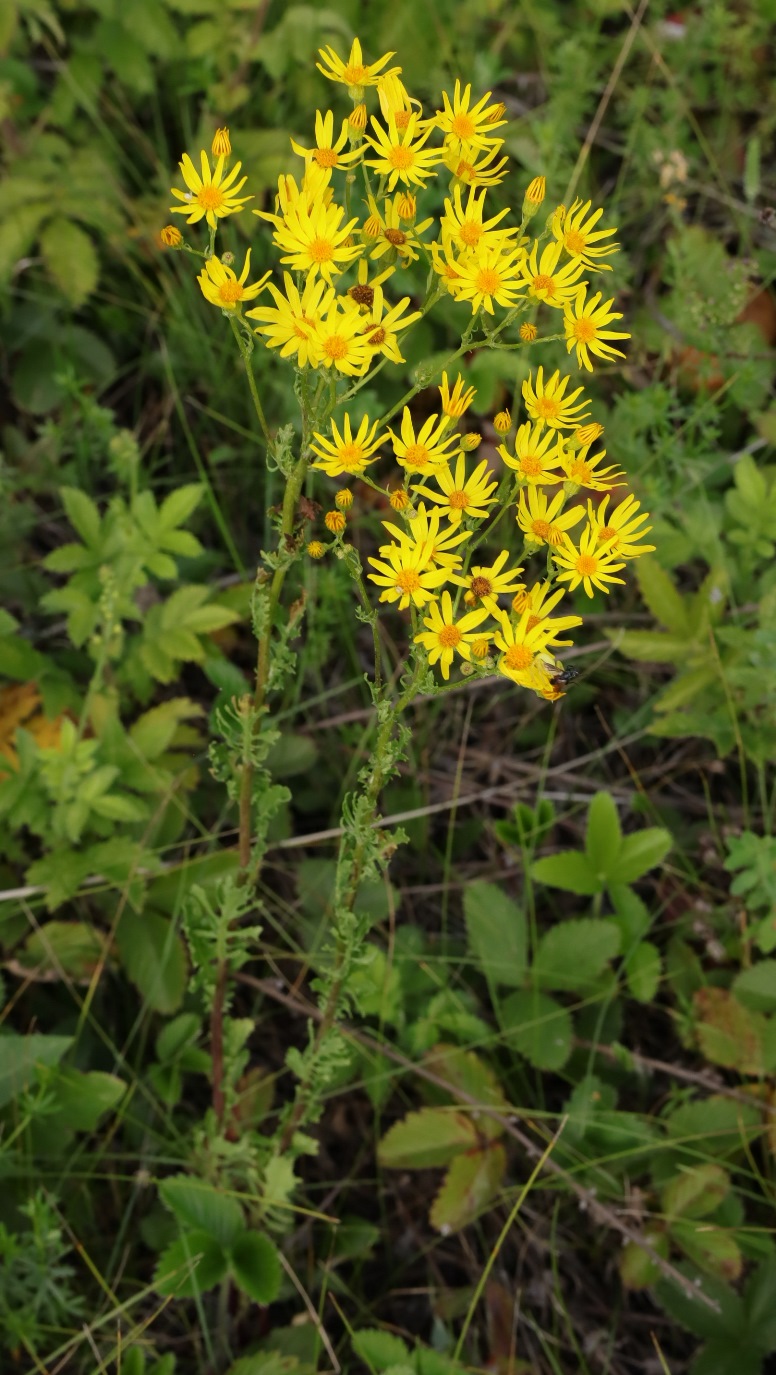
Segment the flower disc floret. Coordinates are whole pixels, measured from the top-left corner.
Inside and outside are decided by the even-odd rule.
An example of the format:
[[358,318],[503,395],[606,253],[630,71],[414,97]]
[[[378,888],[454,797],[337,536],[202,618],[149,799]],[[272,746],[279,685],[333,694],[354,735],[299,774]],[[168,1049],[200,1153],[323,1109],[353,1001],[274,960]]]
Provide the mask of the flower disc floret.
[[[589,402],[580,386],[569,395],[565,395],[570,379],[568,375],[562,376],[558,369],[545,381],[542,366],[537,369],[535,385],[532,372],[522,386],[522,393],[528,414],[533,420],[558,429],[574,429],[589,413]],[[576,401],[581,395],[582,401]]]
[[562,511],[566,493],[560,491],[549,502],[546,494],[538,486],[531,485],[521,491],[518,502],[517,521],[528,542],[536,545],[547,544],[554,548],[562,547],[568,540],[566,532],[584,518],[584,510],[580,505]]
[[600,503],[596,512],[593,508],[592,502],[588,501],[588,517],[591,527],[595,532],[598,546],[605,547],[609,554],[626,559],[639,557],[645,553],[654,552],[655,546],[637,542],[653,528],[646,523],[650,515],[644,511],[639,514],[640,504],[631,494],[607,515],[607,506],[610,499],[607,494]]
[[327,286],[325,280],[309,278],[301,295],[290,274],[286,271],[284,275],[285,295],[272,283],[268,283],[268,289],[276,303],[274,307],[260,306],[246,312],[246,317],[260,322],[255,328],[255,333],[265,336],[266,347],[280,349],[281,358],[296,356],[300,368],[309,363],[314,366],[319,362],[320,345],[317,330],[318,324],[331,307],[335,297],[334,288]]
[[347,168],[360,160],[361,148],[346,150],[349,140],[349,124],[347,119],[343,119],[339,136],[334,141],[334,114],[329,109],[324,116],[320,111],[316,111],[315,124],[315,148],[308,149],[291,139],[292,150],[303,158],[307,166],[312,160],[325,174],[328,182],[334,169]]
[[389,428],[394,450],[398,463],[409,470],[421,473],[429,472],[435,467],[445,464],[451,455],[451,449],[459,443],[457,434],[447,434],[450,423],[449,417],[443,416],[439,420],[436,413],[427,418],[416,436],[409,407],[404,406],[400,435]]
[[533,425],[528,421],[519,427],[515,439],[515,453],[511,454],[505,444],[500,445],[498,451],[505,464],[516,472],[521,482],[552,485],[562,481],[562,476],[556,471],[562,462],[563,444],[556,430],[547,429],[540,423]]
[[389,72],[381,72],[385,65],[395,54],[391,52],[385,54],[375,62],[368,64],[364,62],[360,39],[354,38],[347,61],[345,63],[330,45],[318,50],[322,61],[315,64],[326,78],[352,88],[376,85],[379,79],[384,79],[390,75],[398,75],[401,71],[400,67],[391,68]]
[[493,302],[506,308],[513,306],[525,289],[522,279],[522,267],[524,252],[521,248],[503,251],[498,247],[482,250],[468,258],[455,261],[456,278],[450,282],[450,291],[456,300],[466,300],[470,302],[473,315],[482,307],[490,314],[494,314]]
[[215,255],[206,260],[204,267],[197,279],[203,294],[210,303],[226,310],[233,311],[243,302],[254,299],[262,290],[271,276],[271,271],[267,271],[258,281],[247,286],[245,285],[250,269],[250,248],[246,253],[245,264],[238,278],[232,268],[225,264]]
[[378,435],[379,422],[370,423],[368,416],[363,416],[356,434],[352,432],[350,416],[346,412],[340,431],[335,420],[331,421],[331,439],[316,432],[311,448],[320,460],[311,466],[325,472],[328,476],[338,477],[344,474],[360,475],[370,463],[376,461],[376,453],[388,438],[388,432],[384,431]]
[[619,245],[615,243],[600,243],[616,233],[616,228],[595,231],[595,227],[603,214],[602,208],[589,215],[592,203],[575,200],[564,217],[554,216],[551,231],[570,256],[578,259],[587,267],[599,270],[611,270],[611,264],[602,260],[608,255],[618,251]]
[[349,242],[351,233],[358,221],[354,218],[343,225],[344,208],[333,203],[329,205],[319,204],[309,209],[301,200],[288,209],[284,219],[276,228],[273,237],[275,244],[286,253],[280,260],[294,270],[309,273],[312,277],[319,273],[330,285],[333,277],[363,252],[363,246]]
[[487,608],[494,617],[500,614],[497,598],[501,595],[511,593],[523,585],[518,581],[523,571],[522,566],[505,570],[504,565],[509,561],[510,555],[508,550],[502,550],[491,565],[474,565],[466,575],[456,574],[451,577],[451,581],[466,589],[465,602],[469,605],[481,605]]
[[607,592],[611,583],[623,584],[625,580],[614,575],[625,567],[624,562],[617,562],[617,555],[610,553],[606,545],[598,545],[596,529],[589,524],[582,533],[578,548],[570,540],[561,548],[554,551],[552,556],[559,570],[558,580],[567,582],[572,591],[581,584],[588,597],[593,597],[595,589]]
[[387,131],[376,117],[372,117],[371,124],[375,132],[375,138],[367,135],[365,140],[378,156],[366,159],[366,165],[388,179],[388,190],[393,191],[399,180],[406,186],[413,185],[423,187],[441,158],[440,150],[424,148],[432,130],[430,125],[418,135],[418,116],[413,113],[402,131],[397,128],[395,114],[389,115]]
[[443,110],[436,113],[436,124],[449,139],[472,150],[491,148],[495,142],[501,144],[502,140],[494,140],[491,132],[506,122],[500,115],[498,104],[489,104],[492,92],[488,92],[475,104],[471,105],[471,85],[467,84],[462,91],[460,80],[456,78],[452,100],[443,90]]
[[188,225],[197,223],[204,217],[211,229],[215,229],[221,218],[241,211],[252,196],[239,197],[239,193],[248,178],[244,176],[236,183],[242,164],[238,161],[228,175],[224,177],[225,156],[219,156],[213,171],[206,151],[201,150],[201,176],[197,171],[188,153],[183,155],[179,165],[183,179],[188,189],[185,193],[172,187],[172,193],[182,204],[170,208],[171,212],[186,215]]
[[485,248],[503,247],[505,243],[516,235],[517,228],[498,230],[494,227],[510,212],[505,208],[489,219],[483,219],[486,190],[470,187],[465,207],[462,202],[462,187],[457,185],[453,188],[452,199],[445,199],[445,213],[440,222],[441,230],[444,237],[449,240],[459,254],[478,251]]
[[612,331],[607,328],[612,322],[622,318],[622,313],[611,310],[613,299],[600,306],[601,293],[597,293],[586,301],[582,292],[575,300],[567,305],[564,314],[564,326],[568,352],[576,350],[578,364],[593,372],[591,355],[602,359],[621,358],[625,355],[606,341],[614,339],[630,339],[630,333]]
[[457,653],[468,662],[471,658],[471,644],[483,636],[475,630],[488,618],[489,612],[485,609],[468,612],[456,620],[450,593],[444,590],[440,599],[429,607],[429,615],[424,618],[423,623],[428,629],[415,636],[415,643],[421,643],[427,651],[430,666],[439,663],[442,675],[445,680],[449,679],[450,668]]
[[488,514],[488,507],[494,504],[495,500],[491,495],[498,485],[495,480],[489,481],[492,475],[487,469],[487,460],[483,460],[467,479],[466,474],[466,460],[462,453],[457,459],[454,474],[447,465],[434,470],[433,478],[440,490],[436,491],[424,484],[415,485],[412,491],[425,496],[442,507],[451,525],[458,525],[464,515],[479,519],[485,518]]

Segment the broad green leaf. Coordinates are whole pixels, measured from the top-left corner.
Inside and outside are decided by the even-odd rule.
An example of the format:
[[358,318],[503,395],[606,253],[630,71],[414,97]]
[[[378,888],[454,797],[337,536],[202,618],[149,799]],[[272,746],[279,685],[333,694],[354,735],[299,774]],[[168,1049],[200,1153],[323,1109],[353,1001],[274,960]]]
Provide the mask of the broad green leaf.
[[726,1375],[731,1372],[735,1375],[763,1375],[763,1351],[755,1345],[744,1345],[744,1338],[732,1336],[715,1338],[703,1347],[691,1364],[689,1375]]
[[501,1003],[500,1022],[506,1040],[537,1069],[558,1070],[565,1064],[571,1052],[572,1023],[569,1011],[546,994],[533,990],[526,990],[511,994]]
[[16,955],[18,964],[36,978],[60,978],[64,976],[84,983],[91,978],[100,961],[105,955],[105,939],[98,929],[88,923],[65,921],[49,921],[32,932]]
[[663,1213],[669,1218],[683,1217],[693,1219],[704,1217],[715,1210],[727,1195],[730,1188],[730,1176],[721,1166],[710,1162],[687,1169],[670,1181],[661,1191],[661,1205]]
[[101,538],[101,520],[98,508],[87,494],[78,489],[70,487],[61,487],[60,493],[65,511],[72,526],[88,546],[97,546]]
[[[626,1289],[636,1291],[650,1287],[661,1279],[662,1271],[651,1255],[635,1242],[628,1242],[621,1251],[618,1260],[618,1267],[621,1281]],[[645,1229],[644,1238],[663,1259],[668,1259],[670,1246],[668,1236],[664,1233]]]
[[776,960],[765,959],[738,974],[733,982],[732,991],[738,1001],[751,1011],[770,1012],[776,1009]]
[[81,227],[65,217],[57,216],[48,222],[41,233],[40,244],[44,261],[51,276],[72,307],[79,308],[94,291],[99,277],[99,259],[92,239]]
[[739,1003],[729,991],[721,988],[707,987],[698,991],[693,998],[693,1007],[697,1020],[695,1030],[703,1054],[715,1064],[736,1069],[749,1074],[760,1074],[764,1072],[763,1047],[764,1018],[759,1014],[751,1012]]
[[610,874],[619,854],[622,840],[622,834],[616,806],[609,792],[597,792],[589,805],[585,841],[585,852],[590,869],[600,882],[605,882]]
[[167,920],[146,908],[141,914],[125,908],[116,931],[116,941],[121,961],[130,980],[135,984],[145,1001],[153,1010],[167,1014],[177,1011],[182,1001],[187,978],[187,961],[182,939]]
[[376,1329],[362,1329],[353,1333],[352,1344],[355,1355],[371,1369],[380,1372],[393,1365],[408,1362],[410,1354],[408,1347],[398,1336]]
[[202,707],[187,697],[178,697],[170,699],[147,711],[132,724],[129,731],[129,736],[133,744],[145,759],[155,760],[168,749],[181,723],[202,714]]
[[13,1031],[0,1032],[0,1107],[4,1106],[28,1087],[36,1079],[38,1067],[49,1068],[59,1063],[74,1041],[72,1036],[47,1035],[40,1033],[20,1035]]
[[266,766],[273,778],[283,779],[308,773],[314,767],[318,754],[318,748],[314,740],[304,734],[281,734],[269,751],[266,761]]
[[729,1286],[717,1278],[707,1275],[701,1277],[693,1267],[681,1264],[679,1268],[695,1288],[712,1300],[714,1308],[703,1302],[700,1298],[691,1297],[673,1281],[663,1280],[657,1285],[655,1291],[658,1301],[668,1314],[688,1330],[702,1339],[739,1335],[742,1340],[746,1340],[745,1314],[742,1301]]
[[270,1304],[277,1298],[282,1278],[282,1268],[276,1247],[267,1236],[255,1231],[243,1231],[233,1242],[230,1251],[230,1267],[240,1288],[255,1302],[264,1305]]
[[684,664],[687,656],[687,641],[676,636],[657,631],[637,631],[607,630],[606,634],[618,651],[626,657],[642,663],[667,663]]
[[506,1155],[502,1144],[492,1143],[485,1149],[460,1156],[452,1162],[431,1208],[429,1219],[432,1226],[444,1234],[460,1230],[476,1219],[496,1197],[501,1186],[506,1168]]
[[673,842],[670,832],[662,828],[646,828],[646,829],[623,837],[619,854],[608,871],[607,880],[608,884],[630,884],[636,881],[662,861],[670,850]]
[[773,1298],[776,1293],[776,1256],[770,1255],[752,1274],[747,1284],[744,1295],[747,1325],[751,1340],[769,1352],[776,1350],[776,1305]]
[[198,506],[204,494],[204,488],[202,484],[195,483],[183,485],[172,492],[166,497],[158,511],[159,528],[166,530],[171,530],[183,524]]
[[662,965],[660,951],[651,941],[643,941],[625,958],[624,969],[629,993],[639,1002],[647,1004],[653,1000],[660,983]]
[[727,1156],[743,1151],[761,1130],[761,1110],[753,1103],[751,1107],[719,1095],[713,1096],[682,1104],[665,1120],[668,1137],[677,1143],[685,1144],[697,1155],[699,1147],[708,1154]]
[[162,1200],[183,1226],[206,1233],[224,1247],[229,1249],[244,1227],[242,1209],[236,1199],[216,1189],[208,1183],[190,1176],[180,1175],[162,1180],[159,1185],[159,1193]]
[[681,640],[688,632],[688,613],[685,601],[676,588],[670,576],[662,567],[654,556],[645,555],[637,561],[635,572],[643,599],[657,621]]
[[[455,1098],[457,1090],[484,1107],[492,1107],[498,1113],[508,1112],[508,1104],[494,1071],[478,1054],[455,1045],[439,1043],[424,1057],[423,1065],[449,1085],[450,1092]],[[503,1129],[497,1117],[481,1111],[476,1123],[480,1133],[491,1137],[500,1135]]]
[[560,852],[538,860],[531,866],[531,876],[536,882],[584,896],[590,896],[603,890],[604,886],[593,871],[586,855],[579,851],[572,850]]
[[541,937],[531,970],[531,975],[539,988],[555,991],[582,992],[589,990],[608,963],[620,951],[620,931],[614,923],[604,919],[582,918],[561,922],[548,929]]
[[192,1297],[211,1289],[222,1280],[227,1271],[227,1258],[220,1244],[205,1231],[193,1230],[185,1233],[165,1249],[158,1261],[153,1280],[154,1287],[159,1294]]
[[82,1072],[73,1068],[68,1067],[58,1071],[49,1084],[55,1098],[56,1108],[52,1116],[46,1118],[47,1128],[54,1130],[60,1126],[67,1130],[90,1132],[95,1130],[101,1119],[115,1107],[127,1090],[127,1085],[119,1077],[100,1071]]
[[520,987],[525,980],[527,947],[526,919],[522,909],[495,884],[477,880],[464,890],[464,910],[470,950],[477,959],[486,977],[499,984],[511,987]]
[[700,1269],[723,1280],[734,1282],[740,1278],[744,1266],[740,1249],[732,1233],[704,1222],[681,1218],[671,1224],[672,1239]]
[[201,1019],[197,1013],[182,1013],[164,1026],[157,1037],[156,1048],[157,1055],[161,1062],[168,1062],[177,1059],[184,1049],[194,1043],[199,1038],[201,1023]]
[[476,1126],[466,1113],[437,1108],[424,1108],[409,1114],[390,1128],[378,1146],[378,1159],[382,1166],[390,1168],[424,1168],[446,1164],[458,1154],[476,1147],[479,1139]]
[[148,808],[147,804],[129,794],[106,793],[92,801],[92,810],[100,816],[110,820],[129,824],[144,820],[148,815]]

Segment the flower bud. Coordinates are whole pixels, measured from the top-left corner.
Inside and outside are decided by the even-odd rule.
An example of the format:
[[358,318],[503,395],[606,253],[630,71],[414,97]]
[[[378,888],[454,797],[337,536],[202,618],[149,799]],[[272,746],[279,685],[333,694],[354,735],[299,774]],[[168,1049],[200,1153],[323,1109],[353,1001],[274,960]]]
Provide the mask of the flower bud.
[[537,338],[538,332],[536,325],[530,322],[524,322],[520,327],[519,332],[520,338],[525,342],[531,343]]
[[544,175],[533,179],[530,183],[525,194],[522,209],[522,220],[529,220],[537,213],[545,198],[546,192],[546,180]]
[[471,642],[470,651],[473,657],[477,660],[484,660],[487,656],[489,648],[489,640],[484,637]]
[[325,513],[324,519],[324,523],[327,529],[332,533],[336,535],[340,534],[346,529],[346,519],[342,511],[334,509]]
[[235,260],[235,255],[228,251],[221,254],[221,261],[223,265],[231,267]]
[[512,601],[512,608],[515,613],[521,616],[531,603],[530,595],[526,588],[521,588],[515,595]]
[[214,157],[227,156],[231,153],[231,145],[229,133],[229,129],[225,127],[217,129],[214,135],[211,147],[211,152]]
[[365,238],[371,239],[375,239],[379,238],[382,232],[382,226],[380,220],[377,215],[372,215],[364,222],[362,233]]
[[498,102],[489,110],[488,122],[496,124],[506,116],[506,105],[502,102]]
[[182,232],[174,225],[166,225],[160,232],[160,236],[161,241],[166,247],[175,248],[180,246],[183,240]]
[[351,131],[360,136],[364,132],[367,122],[367,106],[362,102],[355,106],[348,119],[348,121]]
[[493,421],[494,427],[497,433],[501,435],[506,435],[512,427],[511,415],[507,409],[496,414]]
[[461,441],[461,448],[466,452],[470,452],[476,449],[482,441],[482,435],[476,432],[470,432],[462,436]]
[[402,488],[397,488],[389,495],[389,504],[394,511],[401,512],[406,510],[410,504],[410,500],[406,492]]
[[316,540],[308,543],[306,547],[307,554],[312,558],[317,560],[323,557],[325,552],[325,545],[321,542]]
[[351,489],[345,488],[338,491],[335,496],[335,505],[342,511],[347,511],[352,507],[354,498]]
[[417,209],[416,198],[410,192],[404,192],[397,197],[396,207],[399,218],[409,223],[415,219]]
[[573,438],[576,442],[575,446],[583,446],[591,444],[603,434],[604,428],[600,423],[592,422],[588,424],[580,427],[575,430]]

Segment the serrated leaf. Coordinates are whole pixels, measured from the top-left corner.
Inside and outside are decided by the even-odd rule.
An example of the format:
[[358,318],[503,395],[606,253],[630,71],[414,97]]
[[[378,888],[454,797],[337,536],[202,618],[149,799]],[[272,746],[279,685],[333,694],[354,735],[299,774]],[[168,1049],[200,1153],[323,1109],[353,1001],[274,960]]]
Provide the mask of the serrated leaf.
[[694,1264],[704,1271],[723,1280],[734,1282],[740,1278],[743,1267],[743,1260],[739,1246],[732,1233],[704,1222],[700,1222],[682,1218],[673,1222],[671,1229],[672,1238]]
[[375,1329],[364,1329],[354,1332],[352,1342],[354,1354],[373,1370],[380,1372],[393,1365],[408,1362],[410,1353],[407,1346],[400,1338],[390,1333]]
[[653,999],[659,987],[662,968],[660,950],[650,941],[642,941],[627,957],[624,963],[624,969],[629,993],[640,1003],[649,1004]]
[[614,800],[608,792],[600,791],[592,799],[588,812],[585,841],[585,853],[590,870],[600,882],[605,882],[618,856],[622,841],[622,834],[616,806]]
[[476,1219],[485,1208],[496,1198],[506,1170],[506,1152],[500,1143],[492,1143],[486,1149],[459,1156],[450,1166],[430,1211],[429,1219],[432,1226],[444,1234],[460,1230]]
[[668,1219],[680,1217],[695,1219],[704,1217],[715,1210],[727,1195],[730,1188],[730,1176],[721,1166],[710,1162],[687,1169],[670,1181],[661,1191],[661,1208]]
[[60,493],[65,511],[71,524],[87,545],[93,547],[99,544],[101,537],[101,518],[97,506],[87,494],[73,487],[61,487]]
[[670,832],[662,828],[653,827],[623,837],[620,853],[608,871],[607,884],[632,884],[662,861],[671,849],[673,841]]
[[538,860],[531,866],[531,876],[535,881],[583,896],[591,896],[603,890],[603,886],[592,870],[586,855],[579,851],[573,850],[558,853]]
[[186,484],[170,493],[165,499],[158,511],[158,519],[159,527],[163,530],[172,530],[184,523],[194,511],[201,501],[205,490],[202,484],[198,483]]
[[223,1248],[230,1248],[239,1234],[243,1231],[244,1223],[242,1209],[236,1199],[216,1189],[208,1183],[192,1176],[180,1175],[162,1180],[159,1185],[159,1194],[162,1201],[184,1228],[199,1230],[216,1240]]
[[608,962],[620,951],[620,931],[614,923],[604,919],[580,918],[562,922],[550,928],[541,937],[531,969],[531,975],[539,988],[555,991],[580,992],[589,991]]
[[571,1053],[572,1021],[569,1011],[546,994],[533,990],[525,990],[509,995],[501,1004],[499,1021],[507,1041],[536,1068],[553,1071],[562,1068]]
[[99,276],[99,260],[93,241],[87,233],[71,220],[57,215],[46,224],[41,234],[40,242],[42,254],[49,273],[72,307],[79,308],[95,290]]
[[119,1077],[100,1071],[83,1072],[70,1067],[59,1070],[49,1086],[54,1096],[55,1108],[51,1116],[46,1119],[49,1130],[55,1131],[59,1128],[74,1131],[93,1132],[106,1114],[112,1111],[127,1091],[127,1085]]
[[519,987],[524,982],[527,956],[527,935],[525,915],[520,907],[495,884],[479,881],[467,886],[464,892],[464,910],[470,950],[478,961],[486,978],[509,987]]
[[461,1112],[450,1111],[442,1108],[425,1108],[409,1114],[390,1128],[378,1146],[378,1160],[386,1168],[424,1168],[446,1164],[459,1153],[477,1147],[479,1137],[471,1117]]
[[137,987],[148,1006],[156,1011],[168,1014],[178,1011],[185,990],[187,973],[187,961],[182,939],[165,918],[148,910],[138,913],[125,909],[116,931],[116,939],[120,958],[129,978]]
[[740,971],[733,982],[732,991],[739,1002],[750,1011],[769,1012],[776,1010],[776,960],[766,959],[760,961],[748,969]]
[[[424,1057],[423,1064],[450,1087],[450,1092],[455,1096],[458,1090],[483,1107],[490,1107],[501,1113],[508,1111],[508,1104],[493,1069],[476,1053],[454,1045],[439,1043]],[[496,1117],[481,1111],[476,1123],[480,1133],[489,1136],[499,1136],[504,1129]]]
[[695,1030],[703,1054],[715,1064],[737,1069],[744,1073],[759,1075],[764,1072],[763,1045],[764,1018],[746,1009],[727,989],[708,987],[699,990],[693,997],[693,1009],[697,1019]]
[[195,1230],[187,1232],[164,1250],[158,1261],[153,1280],[154,1287],[159,1294],[192,1297],[211,1289],[222,1280],[227,1271],[227,1258],[218,1242],[206,1232]]
[[255,1302],[264,1305],[272,1303],[279,1293],[282,1277],[282,1268],[276,1247],[266,1235],[255,1231],[245,1231],[237,1236],[230,1249],[230,1267],[240,1288]]

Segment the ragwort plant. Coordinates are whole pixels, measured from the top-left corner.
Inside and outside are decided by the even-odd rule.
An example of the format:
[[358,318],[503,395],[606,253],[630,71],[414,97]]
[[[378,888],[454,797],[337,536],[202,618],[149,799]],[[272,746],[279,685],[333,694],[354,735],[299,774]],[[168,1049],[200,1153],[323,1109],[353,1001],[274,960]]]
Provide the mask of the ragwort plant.
[[[426,114],[404,86],[391,52],[367,63],[356,39],[345,61],[331,48],[320,49],[319,69],[351,106],[349,114],[317,111],[310,146],[291,141],[298,162],[280,177],[273,209],[252,208],[249,179],[231,158],[230,131],[220,128],[197,164],[184,153],[172,213],[186,222],[162,230],[164,243],[197,259],[199,288],[229,326],[240,353],[269,465],[284,478],[283,502],[273,516],[276,539],[257,572],[251,612],[257,647],[254,691],[221,711],[210,758],[239,813],[239,871],[222,882],[216,900],[195,889],[185,918],[196,983],[209,1006],[213,1101],[199,1136],[208,1177],[250,1191],[258,1219],[291,1196],[294,1159],[315,1147],[305,1132],[349,1055],[337,1022],[357,998],[354,977],[364,963],[369,919],[356,902],[361,884],[383,873],[402,835],[378,828],[380,795],[407,751],[406,708],[418,696],[446,693],[463,677],[501,676],[550,704],[560,699],[570,675],[559,656],[583,618],[567,608],[567,593],[581,587],[588,596],[623,584],[629,562],[647,551],[648,516],[621,489],[625,475],[608,459],[583,386],[538,364],[508,410],[494,416],[503,471],[500,479],[476,453],[482,437],[464,427],[475,393],[456,372],[457,361],[479,349],[536,351],[560,339],[582,369],[622,356],[614,302],[594,287],[618,247],[590,201],[545,210],[545,178],[530,181],[519,216],[489,206],[489,193],[508,175],[499,132],[505,109],[458,80],[438,111]],[[260,929],[245,923],[256,910],[256,888],[272,819],[289,794],[272,780],[266,761],[277,736],[271,703],[295,670],[294,640],[302,630],[305,608],[299,577],[304,560],[340,559],[353,583],[355,616],[371,628],[375,663],[368,680],[376,718],[375,743],[344,806],[327,948],[319,961],[316,989],[321,1011],[304,1050],[287,1053],[296,1086],[272,1139],[234,1140],[230,1122],[252,1022],[231,1017],[235,973],[260,947]],[[402,338],[448,296],[460,310],[461,342],[440,365],[420,365],[408,394],[379,417],[348,409],[362,390],[402,360]],[[250,248],[242,265],[215,247],[223,219],[252,212],[278,251],[278,271],[253,279]],[[300,418],[271,433],[258,390],[264,349],[276,350],[293,367]],[[353,539],[365,487],[387,508],[378,548],[364,563]],[[400,662],[391,664],[381,632],[381,609],[399,611],[405,628]],[[302,493],[312,473],[326,493],[322,530],[311,540],[302,531],[314,508]],[[434,413],[422,419],[411,402],[436,382],[439,400]],[[412,274],[413,295],[391,291],[399,269]]]

